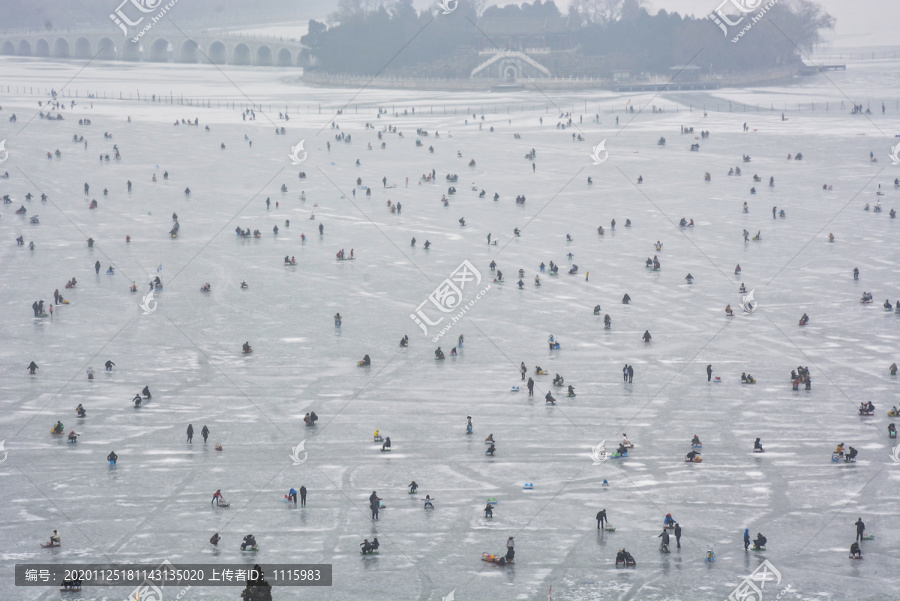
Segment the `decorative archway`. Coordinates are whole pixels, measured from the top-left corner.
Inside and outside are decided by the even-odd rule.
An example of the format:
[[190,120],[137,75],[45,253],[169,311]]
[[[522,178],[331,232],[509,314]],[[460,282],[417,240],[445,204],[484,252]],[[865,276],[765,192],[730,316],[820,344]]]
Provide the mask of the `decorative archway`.
[[21,40],[18,45],[17,52],[18,56],[32,56],[32,51],[31,44],[26,40]]

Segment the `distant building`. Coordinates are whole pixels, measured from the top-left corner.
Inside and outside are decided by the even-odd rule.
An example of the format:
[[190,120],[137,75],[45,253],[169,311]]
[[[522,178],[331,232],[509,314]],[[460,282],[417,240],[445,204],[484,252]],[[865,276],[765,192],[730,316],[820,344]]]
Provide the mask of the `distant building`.
[[695,65],[676,65],[669,68],[669,72],[672,77],[672,83],[695,82],[700,81],[704,73],[704,69]]
[[570,50],[570,44],[568,20],[563,17],[548,18],[544,17],[515,17],[511,18],[495,16],[496,17],[482,17],[477,21],[474,42],[476,51],[506,50],[511,51],[526,51],[539,49],[552,50]]

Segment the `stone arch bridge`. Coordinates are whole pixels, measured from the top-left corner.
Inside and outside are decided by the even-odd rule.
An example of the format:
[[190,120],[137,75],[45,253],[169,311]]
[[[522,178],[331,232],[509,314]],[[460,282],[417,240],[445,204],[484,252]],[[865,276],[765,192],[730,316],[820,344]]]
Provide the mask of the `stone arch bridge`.
[[182,32],[159,23],[136,42],[132,41],[133,35],[124,38],[115,27],[101,30],[28,32],[18,33],[0,33],[0,55],[68,59],[67,58],[105,60],[192,63],[211,62],[215,64],[266,66],[298,66],[302,46],[299,41],[268,36],[207,32]]

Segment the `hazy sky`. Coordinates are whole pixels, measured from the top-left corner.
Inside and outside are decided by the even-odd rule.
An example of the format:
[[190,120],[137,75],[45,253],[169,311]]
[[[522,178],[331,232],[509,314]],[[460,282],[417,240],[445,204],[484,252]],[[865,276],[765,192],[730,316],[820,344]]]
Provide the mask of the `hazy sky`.
[[[895,0],[817,0],[819,4],[836,19],[836,25],[830,36],[832,44],[836,46],[887,46],[900,45],[900,3]],[[646,4],[651,13],[663,8],[670,12],[676,11],[684,15],[692,14],[699,16],[708,14],[719,5],[722,0],[647,0]]]
[[[833,46],[900,46],[900,3],[896,0],[817,0],[819,4],[837,20],[835,27],[828,37]],[[722,0],[645,0],[645,5],[649,12],[654,13],[661,9],[685,15],[706,16],[718,7]],[[488,0],[492,4],[506,5],[512,3],[521,4],[523,0]],[[566,11],[570,0],[554,0],[562,11]],[[417,0],[414,4],[433,4],[428,0]]]

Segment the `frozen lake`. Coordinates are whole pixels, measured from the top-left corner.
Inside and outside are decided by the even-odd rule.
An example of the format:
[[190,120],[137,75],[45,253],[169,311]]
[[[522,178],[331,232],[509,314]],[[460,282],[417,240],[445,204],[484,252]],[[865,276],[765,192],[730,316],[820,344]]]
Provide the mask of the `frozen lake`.
[[[888,156],[900,130],[897,63],[866,62],[791,87],[650,95],[519,93],[507,95],[310,88],[297,83],[295,71],[174,65],[53,63],[2,57],[0,133],[9,154],[0,188],[13,202],[0,208],[0,440],[6,440],[0,468],[0,599],[57,599],[56,588],[14,588],[12,574],[16,563],[332,563],[335,582],[331,588],[273,589],[274,599],[443,599],[545,599],[598,600],[722,600],[765,559],[781,573],[781,583],[766,586],[763,598],[791,600],[898,599],[900,474],[886,430],[899,390],[887,367],[900,359],[900,315],[881,310],[884,299],[900,299],[900,225],[887,212],[900,207],[899,168]],[[484,279],[462,291],[466,302],[492,280],[491,260],[505,273],[437,344],[409,317],[467,259]],[[80,94],[61,122],[35,117],[44,91],[69,83]],[[668,512],[683,526],[682,549],[660,554],[657,537]],[[628,458],[594,464],[590,449],[603,440],[612,452],[624,432],[636,446]],[[105,99],[132,94],[211,99],[212,108]],[[864,562],[846,559],[858,516],[877,537],[863,544]],[[480,561],[481,552],[502,553],[509,535],[516,539],[516,565],[499,567]],[[70,301],[45,319],[32,318],[31,302],[52,300],[56,288]],[[529,398],[517,371],[520,362],[548,370]],[[124,599],[131,589],[86,587],[69,599]],[[241,588],[192,588],[185,599],[238,599]],[[830,454],[839,441],[860,450],[856,464],[831,463]],[[141,299],[157,274],[164,284],[155,310],[145,315]],[[799,365],[810,367],[813,389],[792,391],[789,373]],[[744,552],[743,528],[768,536],[767,552]],[[284,493],[303,484],[310,491],[306,509],[282,503]],[[225,102],[273,106],[248,122]],[[48,432],[58,419],[82,435],[76,446]],[[756,293],[756,313],[740,316],[741,282]],[[636,557],[636,570],[615,570],[615,552],[623,546]],[[695,433],[704,443],[702,464],[683,463]],[[532,285],[540,262],[560,264],[560,275]],[[237,545],[251,531],[260,543],[260,554],[246,558]],[[466,339],[458,357],[433,361],[438,343],[447,354],[461,333]],[[361,558],[357,545],[377,535],[381,555]],[[366,499],[374,489],[387,506],[372,522]],[[593,516],[604,507],[617,531],[598,531]],[[850,100],[872,104],[872,116],[849,116]],[[557,372],[578,391],[573,399],[550,383]],[[154,397],[137,410],[129,400],[146,384]],[[657,105],[667,112],[624,113],[627,103]],[[390,455],[371,441],[376,427],[393,441]],[[597,166],[588,155],[604,139],[609,159]],[[54,528],[62,533],[61,549],[40,549]],[[303,139],[307,158],[292,166],[291,148]],[[498,442],[495,457],[485,456],[482,441],[490,432]],[[447,107],[485,107],[484,121]],[[559,112],[574,110],[574,127],[558,129]],[[217,488],[232,505],[225,510],[208,503]],[[239,238],[234,228],[261,229],[261,239]],[[872,400],[875,417],[857,416],[859,402]],[[295,466],[291,450],[303,441],[307,459]],[[447,173],[460,175],[446,207]],[[353,248],[356,261],[337,262],[334,253]],[[634,365],[634,383],[622,383],[622,365]],[[308,410],[320,415],[317,429],[303,427]],[[656,253],[663,268],[655,273],[642,264]],[[489,496],[498,500],[491,520],[482,511]],[[122,160],[98,161],[117,144]],[[174,211],[181,226],[177,240],[169,236]],[[757,377],[756,386],[741,386],[742,371]],[[708,363],[723,383],[706,383]],[[422,509],[424,495],[435,497],[435,511]],[[104,461],[111,449],[120,457],[115,469]],[[863,290],[873,292],[874,304],[859,304]],[[224,538],[216,550],[207,541],[215,531]],[[554,406],[540,402],[549,390],[559,402]],[[767,453],[751,453],[758,436]],[[419,183],[434,168],[438,182]],[[197,117],[201,126],[171,125]],[[744,229],[763,239],[744,243]],[[548,351],[550,333],[563,348]],[[375,106],[401,111],[377,116]],[[368,353],[372,367],[355,366]],[[863,211],[880,201],[884,212]]]

